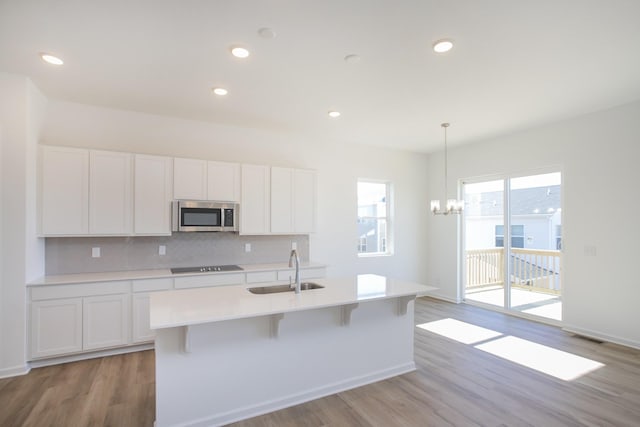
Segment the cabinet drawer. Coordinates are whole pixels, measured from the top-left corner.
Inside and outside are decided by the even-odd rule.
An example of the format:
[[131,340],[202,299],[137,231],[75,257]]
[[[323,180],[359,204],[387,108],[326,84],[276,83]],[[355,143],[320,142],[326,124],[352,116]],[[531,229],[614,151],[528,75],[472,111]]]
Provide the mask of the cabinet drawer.
[[133,292],[144,292],[157,291],[168,290],[172,289],[173,285],[173,278],[159,278],[157,279],[151,279],[137,280],[133,281]]
[[[319,268],[312,268],[300,269],[300,275],[301,279],[318,278],[325,277],[325,269],[321,267]],[[287,270],[281,270],[277,272],[277,277],[278,281],[288,281],[290,276],[293,280],[295,277],[295,269],[289,269]]]
[[197,276],[182,277],[174,279],[174,285],[176,289],[217,286],[224,285],[243,284],[245,279],[245,273],[233,273],[231,274],[217,274]]
[[281,270],[277,272],[277,280],[280,281],[289,281],[289,277],[292,280],[296,279],[295,278],[295,270],[291,269],[292,270]]
[[263,272],[256,272],[246,273],[246,283],[257,283],[274,282],[278,280],[277,275],[275,271],[267,271]]
[[65,298],[83,297],[88,296],[105,295],[130,293],[131,281],[118,281],[116,282],[107,282],[85,283],[65,285],[45,285],[31,288],[31,301]]
[[325,269],[326,268],[320,267],[318,268],[311,268],[305,269],[300,271],[301,278],[305,279],[312,278],[324,278],[326,274]]

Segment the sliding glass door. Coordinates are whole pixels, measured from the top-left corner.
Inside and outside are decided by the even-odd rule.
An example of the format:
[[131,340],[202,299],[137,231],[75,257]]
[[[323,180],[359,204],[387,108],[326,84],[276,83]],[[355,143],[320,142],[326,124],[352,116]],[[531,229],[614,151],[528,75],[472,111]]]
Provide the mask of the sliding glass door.
[[464,219],[464,293],[466,301],[494,306],[555,320],[561,320],[561,250],[562,244],[561,173],[556,172],[544,174],[510,177],[488,181],[464,183],[465,206]]
[[465,207],[464,211],[465,275],[465,298],[474,301],[502,307],[505,305],[505,269],[503,240],[505,199],[504,180],[496,180],[464,184],[464,191]]

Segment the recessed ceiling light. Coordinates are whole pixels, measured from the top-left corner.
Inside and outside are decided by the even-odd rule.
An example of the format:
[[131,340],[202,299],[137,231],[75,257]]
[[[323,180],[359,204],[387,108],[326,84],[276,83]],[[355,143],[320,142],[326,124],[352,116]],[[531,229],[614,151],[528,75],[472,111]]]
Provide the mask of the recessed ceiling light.
[[65,62],[61,59],[57,57],[47,53],[40,53],[40,57],[46,62],[53,65],[63,65],[64,63]]
[[228,94],[228,90],[224,88],[220,87],[216,87],[212,89],[213,93],[220,96],[224,96]]
[[453,48],[453,43],[451,40],[447,39],[443,39],[435,42],[434,41],[433,48],[434,52],[439,53],[445,53],[449,51]]
[[250,54],[249,50],[243,47],[235,46],[237,47],[232,47],[231,50],[232,55],[238,58],[247,58]]
[[270,28],[264,27],[266,28],[260,28],[258,31],[259,36],[265,39],[272,39],[276,37],[276,34],[274,30]]
[[341,116],[341,113],[337,111],[329,111],[328,114],[331,118],[337,118]]

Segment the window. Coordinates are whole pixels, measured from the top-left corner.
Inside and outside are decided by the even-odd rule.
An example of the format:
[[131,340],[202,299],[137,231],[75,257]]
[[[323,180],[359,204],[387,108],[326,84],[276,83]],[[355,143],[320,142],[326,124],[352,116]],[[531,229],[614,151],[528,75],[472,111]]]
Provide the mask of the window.
[[367,238],[365,237],[361,237],[359,240],[358,248],[358,252],[361,253],[366,252],[367,250]]
[[390,184],[385,182],[379,182],[359,180],[357,185],[358,207],[358,217],[357,221],[358,233],[358,254],[363,256],[372,255],[387,255],[391,253],[390,224]]
[[[514,248],[524,248],[524,225],[511,225],[511,246]],[[495,225],[495,247],[504,247],[504,225]]]

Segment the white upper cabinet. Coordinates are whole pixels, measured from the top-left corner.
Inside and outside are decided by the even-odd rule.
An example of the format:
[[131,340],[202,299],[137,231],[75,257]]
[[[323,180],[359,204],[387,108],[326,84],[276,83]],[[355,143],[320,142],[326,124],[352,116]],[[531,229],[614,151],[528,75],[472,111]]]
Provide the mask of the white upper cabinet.
[[289,168],[271,167],[271,202],[270,206],[271,216],[271,227],[270,229],[272,233],[289,233],[294,231],[294,206],[293,202],[294,192],[294,170]]
[[174,199],[192,200],[240,201],[240,164],[232,163],[180,158],[174,158]]
[[298,233],[303,234],[315,232],[316,214],[316,172],[311,170],[303,170],[287,168],[279,168],[273,167],[271,173],[271,233]]
[[241,187],[240,220],[240,234],[269,234],[270,230],[270,167],[261,165],[249,165],[243,164],[241,168]]
[[47,236],[171,235],[171,200],[214,200],[240,203],[240,234],[249,235],[290,234],[306,234],[316,231],[317,177],[316,171],[258,165],[242,165],[233,163],[62,147],[41,146],[41,235]]
[[171,207],[173,183],[173,159],[169,157],[136,154],[134,160],[134,235],[171,235]]
[[132,154],[106,151],[90,151],[89,204],[89,233],[93,235],[120,235],[132,233],[132,206],[133,202],[132,191]]
[[299,233],[310,233],[315,232],[316,228],[317,196],[317,172],[310,170],[302,170],[296,169],[294,172],[293,198],[294,226],[294,232]]
[[89,152],[85,150],[72,148],[47,146],[41,146],[42,163],[41,184],[41,215],[42,219],[41,234],[46,235],[86,235],[89,231],[88,211],[89,195]]
[[174,158],[174,187],[173,191],[175,199],[192,200],[208,200],[207,187],[207,161],[205,160],[178,158]]
[[240,165],[235,163],[207,161],[207,196],[208,200],[223,201],[227,201],[240,202]]

